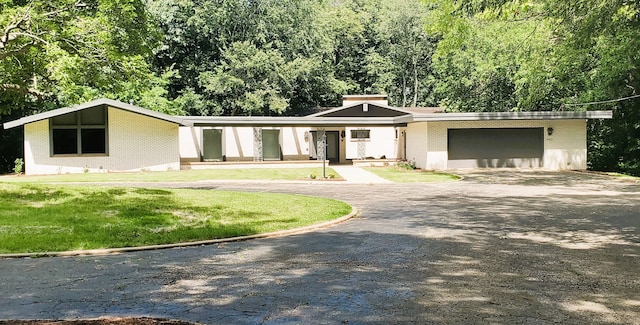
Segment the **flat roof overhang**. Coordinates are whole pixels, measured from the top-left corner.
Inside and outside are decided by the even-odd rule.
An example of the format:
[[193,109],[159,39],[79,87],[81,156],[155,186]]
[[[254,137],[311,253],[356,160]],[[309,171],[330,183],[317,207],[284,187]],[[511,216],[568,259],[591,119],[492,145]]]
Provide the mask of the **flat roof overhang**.
[[191,116],[179,117],[186,122],[195,126],[297,126],[320,127],[343,126],[405,126],[409,123],[416,122],[470,121],[499,120],[555,120],[578,119],[611,119],[613,111],[538,111],[536,112],[492,112],[470,113],[416,113],[395,117],[328,117],[316,116],[294,117],[242,116]]
[[320,127],[343,126],[406,126],[406,122],[400,121],[393,117],[370,117],[366,118],[348,117],[267,117],[263,116],[255,117],[238,116],[240,117],[219,116],[215,117],[181,117],[186,121],[193,124],[193,126],[297,126]]
[[538,111],[534,112],[491,112],[469,113],[415,113],[411,116],[402,116],[397,119],[406,123],[415,122],[459,121],[472,121],[495,120],[551,120],[574,119],[611,119],[613,115],[613,111]]

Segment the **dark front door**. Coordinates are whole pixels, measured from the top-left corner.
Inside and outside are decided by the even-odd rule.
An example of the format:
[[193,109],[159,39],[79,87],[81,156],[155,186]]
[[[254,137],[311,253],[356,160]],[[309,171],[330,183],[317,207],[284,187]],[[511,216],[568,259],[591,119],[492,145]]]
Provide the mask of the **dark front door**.
[[222,129],[203,129],[203,161],[223,161],[222,144]]
[[[327,145],[327,154],[326,159],[333,163],[340,163],[340,137],[338,131],[325,131],[326,135]],[[322,132],[315,131],[311,131],[311,147],[310,158],[320,160],[324,158],[318,154],[322,151],[317,149],[321,144],[322,139],[319,139],[319,135]]]
[[333,163],[340,163],[340,139],[338,131],[326,131],[327,139],[327,160]]
[[263,128],[262,132],[263,160],[281,160],[280,135],[280,130],[264,130]]

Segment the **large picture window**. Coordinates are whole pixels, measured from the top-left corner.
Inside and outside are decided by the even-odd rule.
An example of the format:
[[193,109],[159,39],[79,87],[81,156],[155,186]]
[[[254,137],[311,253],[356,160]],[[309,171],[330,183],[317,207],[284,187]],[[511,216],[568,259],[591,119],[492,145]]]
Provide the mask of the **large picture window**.
[[107,149],[107,119],[108,119],[106,107],[102,106],[57,116],[50,119],[50,142],[52,155],[72,155],[95,154],[108,154]]

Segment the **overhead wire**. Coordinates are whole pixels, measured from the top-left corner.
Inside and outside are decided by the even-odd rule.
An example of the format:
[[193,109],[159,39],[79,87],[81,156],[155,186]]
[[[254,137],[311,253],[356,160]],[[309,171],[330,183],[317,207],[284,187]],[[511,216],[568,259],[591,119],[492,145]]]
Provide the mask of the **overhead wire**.
[[635,95],[616,99],[590,102],[584,103],[563,104],[561,105],[563,106],[584,106],[602,104],[613,103],[636,98],[640,97],[640,94],[636,95]]

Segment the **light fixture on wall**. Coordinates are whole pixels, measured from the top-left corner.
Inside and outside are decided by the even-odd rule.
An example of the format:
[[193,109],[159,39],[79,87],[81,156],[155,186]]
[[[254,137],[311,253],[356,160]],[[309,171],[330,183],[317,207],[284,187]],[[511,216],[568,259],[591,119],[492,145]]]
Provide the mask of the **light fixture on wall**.
[[307,142],[308,142],[309,138],[309,131],[305,131],[304,136],[304,141]]
[[547,134],[550,136],[553,134],[554,130],[552,127],[548,127],[547,130]]
[[342,130],[340,134],[341,138],[344,139],[346,135],[346,134],[345,130]]

